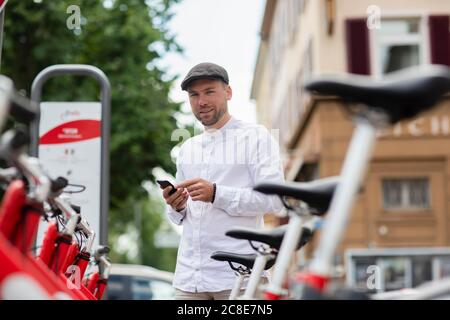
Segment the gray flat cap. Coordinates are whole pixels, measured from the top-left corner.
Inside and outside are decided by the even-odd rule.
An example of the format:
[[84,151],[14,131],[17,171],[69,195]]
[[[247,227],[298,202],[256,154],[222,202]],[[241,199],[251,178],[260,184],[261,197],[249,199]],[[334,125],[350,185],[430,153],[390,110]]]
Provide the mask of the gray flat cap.
[[192,68],[188,73],[182,82],[181,85],[182,90],[186,91],[190,83],[196,80],[201,79],[215,79],[220,80],[227,84],[229,83],[228,73],[224,68],[216,64],[212,63],[200,63]]

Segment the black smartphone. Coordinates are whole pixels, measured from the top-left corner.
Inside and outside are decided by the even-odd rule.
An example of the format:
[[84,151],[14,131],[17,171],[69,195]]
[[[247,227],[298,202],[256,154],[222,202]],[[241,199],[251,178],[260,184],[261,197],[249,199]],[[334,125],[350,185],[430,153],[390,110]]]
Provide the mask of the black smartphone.
[[177,190],[174,186],[173,184],[166,180],[156,180],[159,185],[164,189],[169,186],[173,187],[172,188],[172,189],[169,193],[169,195],[171,195],[177,191]]

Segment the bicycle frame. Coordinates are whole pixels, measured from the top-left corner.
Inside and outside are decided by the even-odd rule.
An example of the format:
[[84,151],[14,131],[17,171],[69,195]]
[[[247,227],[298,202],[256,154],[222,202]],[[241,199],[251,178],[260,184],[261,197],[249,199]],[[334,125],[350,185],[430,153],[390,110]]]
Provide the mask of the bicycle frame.
[[[265,248],[262,246],[257,249],[257,256],[251,271],[248,283],[243,295],[237,298],[239,299],[248,300],[254,299],[258,286],[267,263],[274,255],[273,249],[269,248]],[[239,290],[236,291],[239,292]]]
[[[6,282],[8,282],[16,276],[19,276],[19,282],[28,287],[33,288],[32,292],[21,292],[29,298],[38,299],[53,299],[57,297],[64,298],[75,299],[78,297],[66,287],[63,284],[54,273],[47,269],[45,265],[41,264],[28,255],[23,255],[21,251],[13,245],[0,233],[0,259],[2,262],[2,268],[0,268],[0,287],[4,287]],[[11,299],[23,299],[23,297],[12,294],[14,296],[1,297]],[[0,290],[2,292],[9,292],[6,290]]]
[[296,249],[296,247],[302,236],[303,227],[307,226],[313,231],[315,222],[318,218],[310,214],[308,209],[304,206],[297,208],[289,208],[289,211],[294,211],[294,213],[291,217],[284,237],[280,249],[274,268],[272,279],[265,291],[264,296],[266,300],[278,300],[289,293],[285,288],[285,281],[289,266],[292,256]]
[[376,129],[387,122],[384,115],[372,111],[368,111],[363,115],[356,117],[356,127],[350,143],[342,169],[341,174],[342,179],[338,185],[335,194],[332,199],[327,217],[324,220],[323,229],[316,252],[311,264],[310,271],[298,277],[300,281],[323,293],[331,279],[331,271],[333,267],[333,259],[344,232],[351,213],[352,205],[362,182],[373,151],[376,139]]
[[233,300],[237,299],[239,293],[243,283],[246,277],[248,277],[251,271],[245,268],[246,269],[233,269],[236,271],[237,277],[235,281],[231,292],[229,298],[229,300]]
[[[58,180],[53,181],[42,171],[38,158],[29,157],[24,151],[29,137],[24,130],[9,130],[2,135],[1,148],[1,157],[12,163],[15,170],[1,169],[1,181],[9,183],[0,207],[0,299],[86,299],[95,300],[103,295],[107,280],[110,264],[104,256],[100,256],[101,277],[94,283],[96,291],[96,297],[82,284],[82,279],[90,260],[90,251],[93,244],[95,234],[86,222],[59,197],[64,187]],[[14,99],[14,90],[12,81],[0,74],[0,127],[2,127],[11,106],[17,118],[28,123],[35,119],[39,114],[26,99]],[[47,229],[40,254],[37,258],[31,249],[36,237],[40,217],[45,215],[43,205],[45,201],[50,202],[61,210],[67,217],[65,228],[60,232],[56,223],[50,222]],[[87,236],[87,244],[82,250],[73,238],[77,227]],[[77,271],[76,278],[72,278],[72,269]]]
[[21,180],[16,180],[11,182],[6,191],[0,208],[0,232],[14,245],[21,250],[22,254],[27,254],[36,236],[39,220],[43,212],[42,205],[38,204],[27,205],[25,183]]
[[[75,288],[67,288],[67,277],[61,278],[61,269],[69,263],[68,254],[72,242],[62,250],[55,252],[62,261],[60,269],[53,264],[54,268],[49,270],[47,262],[50,262],[48,253],[54,248],[48,238],[44,248],[45,261],[41,259],[37,259],[31,255],[30,247],[33,242],[36,235],[39,218],[35,210],[29,210],[30,206],[27,204],[25,183],[21,180],[15,180],[9,185],[2,202],[0,213],[0,235],[7,238],[2,242],[1,253],[3,266],[0,275],[0,281],[4,281],[7,277],[13,273],[18,273],[32,278],[36,283],[35,287],[41,289],[36,289],[37,295],[46,298],[52,297],[56,294],[60,296],[63,292],[68,298],[79,299],[85,299],[94,297],[88,297]],[[47,237],[54,237],[55,226],[49,225],[50,232]]]
[[[83,284],[81,280],[84,275],[90,260],[90,252],[80,251],[77,243],[71,239],[68,235],[58,231],[56,223],[52,222],[49,225],[44,236],[43,242],[43,246],[41,250],[40,255],[37,259],[41,260],[67,284],[70,288],[72,290],[81,292],[85,297],[91,300],[96,298]],[[92,242],[90,240],[89,249]]]
[[101,273],[97,271],[93,273],[92,273],[87,280],[86,284],[85,284],[87,289],[96,299],[101,300],[105,291],[107,283],[107,279],[103,278],[100,274]]

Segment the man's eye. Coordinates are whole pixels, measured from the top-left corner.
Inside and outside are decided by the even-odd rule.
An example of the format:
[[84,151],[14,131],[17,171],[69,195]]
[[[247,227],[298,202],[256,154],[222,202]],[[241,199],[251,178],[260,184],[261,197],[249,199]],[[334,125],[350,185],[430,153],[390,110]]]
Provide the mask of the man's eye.
[[190,96],[191,97],[197,96],[199,94],[193,93],[191,93]]
[[206,94],[210,94],[214,93],[214,91],[207,91]]

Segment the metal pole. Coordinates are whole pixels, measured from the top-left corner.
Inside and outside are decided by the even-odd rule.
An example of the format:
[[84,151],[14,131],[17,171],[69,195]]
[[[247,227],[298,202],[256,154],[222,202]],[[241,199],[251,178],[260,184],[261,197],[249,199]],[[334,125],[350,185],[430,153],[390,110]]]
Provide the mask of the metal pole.
[[310,269],[314,274],[322,275],[328,277],[331,273],[334,257],[343,235],[349,218],[351,214],[353,202],[362,183],[376,142],[376,127],[367,120],[362,118],[357,120],[355,131],[352,137],[344,163],[340,175],[342,179],[337,188],[331,203],[329,211],[325,220],[319,243],[316,250],[316,256],[313,258]]
[[292,256],[296,250],[296,247],[302,235],[302,227],[304,223],[304,218],[297,214],[293,214],[290,218],[290,220],[279,251],[272,276],[272,280],[268,286],[266,291],[271,293],[275,295],[282,295],[285,291],[283,288],[283,283],[285,279],[289,266]]
[[229,300],[235,300],[237,297],[240,291],[242,285],[246,276],[245,274],[238,273],[238,275],[234,283],[234,285],[229,297]]
[[[111,89],[109,81],[103,71],[96,67],[88,65],[74,64],[63,64],[61,65],[54,65],[46,68],[37,75],[32,84],[31,93],[31,100],[37,104],[39,112],[42,93],[42,89],[45,83],[51,78],[61,75],[78,75],[92,77],[100,83],[101,87],[101,101],[102,109],[101,132],[102,137],[101,163],[101,192],[100,215],[100,233],[99,238],[100,244],[107,245],[109,201],[109,153],[110,131],[110,119]],[[33,156],[38,157],[39,131],[40,113],[30,125],[30,134],[31,138],[30,153]]]
[[140,263],[141,265],[143,261],[142,250],[142,243],[141,239],[142,229],[142,204],[141,202],[137,202],[134,206],[135,218],[135,222],[137,234],[137,239],[138,254],[137,256],[139,265]]
[[263,254],[258,254],[255,260],[250,278],[243,296],[240,297],[240,299],[247,300],[254,299],[258,286],[267,263],[271,256]]
[[4,24],[5,10],[7,9],[3,8],[0,13],[0,71],[1,69],[1,60],[2,56],[3,38],[3,28]]

